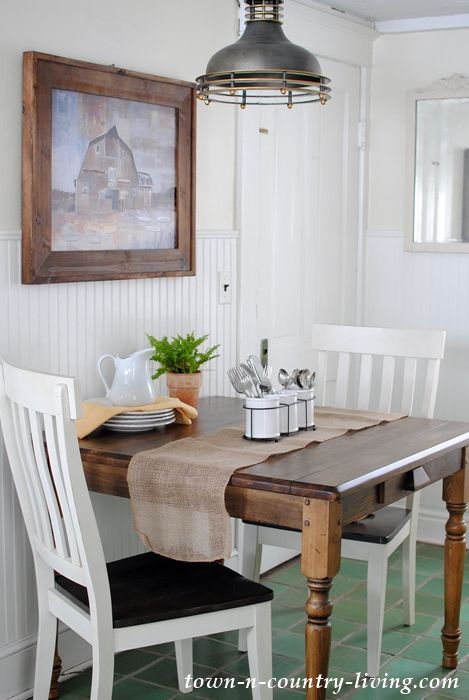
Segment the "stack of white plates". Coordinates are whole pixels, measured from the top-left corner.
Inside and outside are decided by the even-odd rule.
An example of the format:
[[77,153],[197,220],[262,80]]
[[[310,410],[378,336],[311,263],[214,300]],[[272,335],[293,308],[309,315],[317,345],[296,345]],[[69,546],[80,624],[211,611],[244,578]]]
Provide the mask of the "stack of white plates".
[[126,412],[117,415],[107,421],[103,425],[108,429],[117,432],[142,432],[151,430],[157,427],[165,426],[175,422],[175,413],[174,409],[162,409],[142,412]]

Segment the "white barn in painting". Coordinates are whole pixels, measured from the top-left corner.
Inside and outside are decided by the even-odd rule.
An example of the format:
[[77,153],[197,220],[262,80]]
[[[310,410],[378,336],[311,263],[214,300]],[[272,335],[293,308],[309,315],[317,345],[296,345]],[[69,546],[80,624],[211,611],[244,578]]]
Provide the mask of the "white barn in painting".
[[102,213],[132,209],[149,210],[152,205],[152,197],[153,185],[152,177],[147,173],[138,171],[132,150],[119,136],[115,125],[106,132],[98,136],[90,141],[77,178],[75,182],[76,188],[76,212],[80,214],[87,213]]

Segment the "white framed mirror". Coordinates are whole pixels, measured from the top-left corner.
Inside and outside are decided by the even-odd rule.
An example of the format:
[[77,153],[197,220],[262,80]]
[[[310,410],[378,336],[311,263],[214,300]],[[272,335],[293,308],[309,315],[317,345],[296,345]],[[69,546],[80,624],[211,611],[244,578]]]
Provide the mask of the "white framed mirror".
[[444,252],[469,252],[469,78],[456,74],[408,94],[408,143],[407,166],[407,222],[405,242],[405,250]]

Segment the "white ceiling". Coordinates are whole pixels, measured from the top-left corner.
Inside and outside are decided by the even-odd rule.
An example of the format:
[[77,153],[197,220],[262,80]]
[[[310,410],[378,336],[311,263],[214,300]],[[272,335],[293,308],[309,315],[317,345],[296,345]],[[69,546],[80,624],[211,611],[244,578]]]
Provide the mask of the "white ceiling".
[[315,0],[316,3],[354,15],[373,23],[392,20],[459,15],[469,13],[469,0]]

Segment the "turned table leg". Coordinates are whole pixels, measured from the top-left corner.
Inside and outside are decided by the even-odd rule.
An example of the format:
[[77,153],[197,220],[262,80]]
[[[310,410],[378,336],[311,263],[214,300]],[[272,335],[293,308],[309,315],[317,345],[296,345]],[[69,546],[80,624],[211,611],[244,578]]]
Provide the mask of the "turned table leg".
[[458,660],[458,649],[461,638],[461,630],[459,625],[462,587],[464,571],[466,525],[464,519],[466,504],[469,499],[469,488],[466,477],[465,460],[462,470],[444,480],[443,489],[443,495],[449,515],[446,525],[445,554],[445,620],[442,632],[443,654],[442,665],[446,668],[456,668]]
[[324,680],[328,675],[329,659],[331,643],[331,629],[330,618],[332,611],[332,605],[329,596],[333,577],[340,569],[341,517],[341,506],[338,501],[304,499],[303,511],[302,550],[301,561],[302,571],[306,578],[309,591],[309,597],[306,604],[307,619],[305,633],[305,656],[306,678],[311,680],[311,687],[307,689],[306,700],[325,700],[326,690]]

